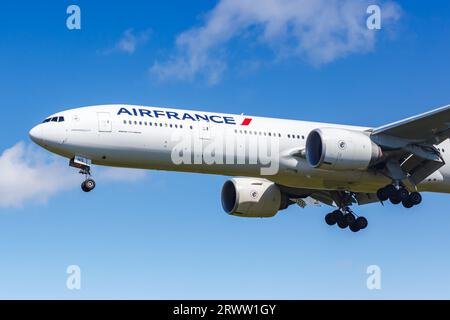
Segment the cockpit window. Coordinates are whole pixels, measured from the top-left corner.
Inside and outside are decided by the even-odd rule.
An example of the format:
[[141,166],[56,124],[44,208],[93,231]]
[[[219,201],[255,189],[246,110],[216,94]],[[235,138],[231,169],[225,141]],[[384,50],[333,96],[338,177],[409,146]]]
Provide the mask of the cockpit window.
[[64,122],[65,120],[66,119],[62,116],[57,116],[59,117],[54,117],[48,118],[43,121],[43,123],[54,122]]

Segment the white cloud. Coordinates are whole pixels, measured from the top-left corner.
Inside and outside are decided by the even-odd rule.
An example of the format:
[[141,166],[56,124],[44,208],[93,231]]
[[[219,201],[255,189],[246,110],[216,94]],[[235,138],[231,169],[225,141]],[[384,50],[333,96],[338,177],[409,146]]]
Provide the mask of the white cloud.
[[[211,84],[216,84],[227,67],[226,48],[234,40],[242,40],[247,43],[255,43],[272,49],[277,60],[293,57],[305,60],[315,65],[325,64],[352,53],[372,51],[374,46],[376,31],[368,30],[366,26],[367,15],[366,10],[371,1],[366,0],[221,0],[207,15],[203,25],[192,28],[179,34],[176,40],[176,51],[167,61],[154,63],[150,70],[161,79],[190,80],[201,74]],[[400,18],[401,8],[393,2],[384,2],[381,6],[383,28]]]
[[[66,191],[70,189],[79,188],[82,178],[75,169],[68,166],[68,162],[62,158],[48,154],[46,151],[41,150],[36,147],[21,142],[4,151],[0,156],[0,207],[4,208],[11,207],[21,207],[28,202],[46,203],[50,197],[60,192]],[[140,170],[126,169],[104,168],[95,167],[95,177],[102,182],[113,181],[134,182],[145,178],[147,172]]]
[[32,200],[39,202],[46,202],[50,196],[58,192],[66,190],[72,185],[78,184],[78,178],[76,174],[72,174],[61,162],[45,157],[34,149],[28,147],[23,143],[19,143],[11,148],[4,151],[0,158],[0,207],[19,207],[23,205],[25,201]]
[[121,37],[114,46],[114,47],[103,51],[104,54],[109,54],[115,52],[122,52],[127,53],[131,55],[136,51],[139,46],[144,45],[148,41],[150,34],[150,30],[147,30],[137,33],[132,29],[126,29],[121,36]]

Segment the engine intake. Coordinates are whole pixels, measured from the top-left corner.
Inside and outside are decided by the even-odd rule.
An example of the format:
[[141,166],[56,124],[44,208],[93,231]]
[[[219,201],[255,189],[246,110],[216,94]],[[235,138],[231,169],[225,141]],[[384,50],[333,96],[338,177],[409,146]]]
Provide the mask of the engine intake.
[[248,178],[234,178],[224,183],[221,195],[222,206],[225,212],[231,215],[242,217],[255,217],[266,218],[275,216],[279,211],[288,207],[289,201],[287,195],[283,194],[275,183],[264,179]]
[[336,128],[322,128],[313,130],[308,136],[306,143],[306,156],[308,164],[312,167],[333,170],[365,170],[373,163],[382,157],[382,149],[372,141],[369,136],[362,132]]

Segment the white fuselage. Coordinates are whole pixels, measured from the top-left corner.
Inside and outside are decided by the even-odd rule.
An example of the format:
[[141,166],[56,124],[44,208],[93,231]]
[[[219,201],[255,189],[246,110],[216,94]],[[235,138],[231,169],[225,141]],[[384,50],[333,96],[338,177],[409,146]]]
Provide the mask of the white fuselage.
[[[291,156],[300,154],[304,150],[307,136],[313,129],[330,127],[348,129],[355,131],[365,131],[371,128],[321,123],[185,110],[127,105],[103,105],[73,109],[61,112],[49,117],[49,121],[41,124],[32,129],[30,135],[35,142],[50,151],[68,158],[80,156],[90,159],[97,165],[226,175],[237,176],[262,177],[288,187],[311,189],[334,190],[347,190],[357,192],[374,192],[379,188],[391,182],[389,178],[372,170],[347,171],[325,170],[312,168],[303,156]],[[426,179],[418,186],[420,191],[450,192],[450,165],[445,165]],[[261,170],[270,166],[265,160],[277,158],[277,171],[264,175]],[[446,151],[441,154],[447,163],[449,159],[446,149],[450,152],[450,144],[447,140],[437,147]]]

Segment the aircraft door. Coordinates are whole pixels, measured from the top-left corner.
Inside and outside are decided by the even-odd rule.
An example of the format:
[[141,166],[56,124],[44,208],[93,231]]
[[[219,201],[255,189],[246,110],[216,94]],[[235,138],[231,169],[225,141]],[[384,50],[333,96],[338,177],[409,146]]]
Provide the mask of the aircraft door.
[[199,133],[200,139],[205,140],[209,140],[211,137],[211,127],[209,122],[203,122],[205,123],[201,123],[199,130],[201,131]]
[[194,158],[194,164],[203,164],[204,152],[205,147],[209,144],[209,140],[211,139],[211,127],[209,122],[200,122],[202,123],[198,123],[198,126],[194,133],[194,142],[193,146]]
[[97,113],[98,119],[98,128],[99,132],[112,132],[112,123],[110,113],[106,112],[99,112]]

